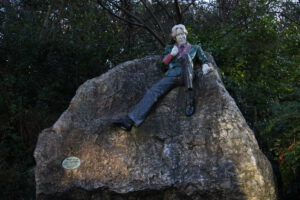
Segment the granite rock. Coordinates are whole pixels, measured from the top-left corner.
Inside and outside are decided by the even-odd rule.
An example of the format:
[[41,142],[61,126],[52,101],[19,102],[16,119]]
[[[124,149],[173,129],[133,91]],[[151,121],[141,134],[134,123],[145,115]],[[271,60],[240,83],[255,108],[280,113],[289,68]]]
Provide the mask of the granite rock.
[[[196,113],[190,117],[186,117],[184,113],[185,101],[185,92],[183,87],[176,88],[163,97],[153,109],[142,125],[127,132],[111,125],[111,120],[125,115],[139,100],[148,88],[163,76],[160,66],[161,56],[151,56],[146,58],[129,61],[121,64],[98,77],[88,80],[79,87],[69,106],[52,127],[44,130],[40,133],[34,155],[36,162],[35,174],[37,199],[42,200],[62,199],[87,200],[215,200],[276,200],[276,192],[271,165],[259,148],[253,132],[249,127],[233,99],[226,90],[217,69],[206,75],[202,75],[200,68],[197,68],[195,84],[196,94]],[[75,169],[63,169],[62,164],[63,160],[71,156],[79,158],[81,162],[79,167]]]

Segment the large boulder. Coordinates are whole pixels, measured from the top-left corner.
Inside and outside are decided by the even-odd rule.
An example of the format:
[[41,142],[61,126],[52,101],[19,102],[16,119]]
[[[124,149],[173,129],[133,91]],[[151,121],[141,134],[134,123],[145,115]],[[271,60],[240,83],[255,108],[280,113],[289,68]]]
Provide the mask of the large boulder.
[[[226,200],[276,200],[276,194],[271,165],[259,148],[253,133],[250,129],[235,102],[225,89],[217,70],[203,76],[198,68],[195,82],[196,98],[196,113],[190,117],[186,117],[184,113],[185,101],[184,87],[175,88],[160,100],[141,126],[128,132],[110,125],[110,120],[125,115],[139,100],[150,86],[160,79],[163,75],[160,69],[161,56],[152,56],[143,59],[133,60],[121,64],[100,76],[87,81],[80,86],[66,111],[60,117],[52,127],[44,130],[40,134],[34,154],[36,161],[36,191],[38,200],[62,199],[87,200]],[[62,165],[64,160],[73,156],[81,160],[72,170]]]

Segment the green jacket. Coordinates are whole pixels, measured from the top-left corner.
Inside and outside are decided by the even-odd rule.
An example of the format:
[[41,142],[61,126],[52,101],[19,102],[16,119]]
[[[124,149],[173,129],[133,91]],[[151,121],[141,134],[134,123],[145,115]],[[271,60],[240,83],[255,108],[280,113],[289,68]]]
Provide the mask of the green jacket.
[[[196,60],[200,60],[203,63],[209,62],[204,52],[201,47],[202,46],[196,45],[191,45],[191,47],[188,53],[191,58],[193,61],[194,63]],[[177,76],[181,75],[182,71],[182,67],[181,63],[177,60],[178,55],[172,59],[168,65],[168,70],[165,74],[165,76]],[[167,45],[165,48],[164,55],[169,55],[173,47],[173,45]]]

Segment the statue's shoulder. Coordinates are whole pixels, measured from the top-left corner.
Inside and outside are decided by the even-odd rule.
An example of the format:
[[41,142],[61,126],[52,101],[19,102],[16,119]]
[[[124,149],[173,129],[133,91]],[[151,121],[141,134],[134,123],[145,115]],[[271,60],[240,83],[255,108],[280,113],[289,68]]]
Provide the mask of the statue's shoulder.
[[173,45],[166,45],[164,49],[164,54],[166,54],[170,53],[173,47]]
[[200,49],[201,49],[199,45],[191,45],[191,49],[190,52],[195,53],[193,52],[198,52],[199,50]]
[[173,47],[173,45],[166,45],[165,48],[165,50],[171,50]]
[[194,44],[196,45],[192,45],[192,49],[197,52],[200,52],[198,51],[202,52],[203,51],[202,48],[201,44]]
[[191,45],[193,49],[194,48],[196,49],[201,48],[201,45],[197,44],[196,44],[195,45]]

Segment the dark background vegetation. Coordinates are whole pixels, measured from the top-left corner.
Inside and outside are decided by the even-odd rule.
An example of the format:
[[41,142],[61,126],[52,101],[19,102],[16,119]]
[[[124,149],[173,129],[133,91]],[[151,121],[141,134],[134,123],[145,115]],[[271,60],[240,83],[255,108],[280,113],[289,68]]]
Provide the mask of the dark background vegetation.
[[172,26],[178,23],[184,23],[189,30],[188,41],[202,45],[203,49],[212,53],[219,67],[228,90],[235,99],[250,126],[254,130],[260,146],[271,162],[277,179],[280,198],[287,200],[300,199],[300,88],[300,1],[258,0],[174,1],[157,0],[29,0],[0,0],[0,137],[0,200],[26,200],[35,199],[34,166],[33,152],[39,132],[53,124],[67,107],[78,86],[88,79],[100,75],[120,62],[153,54],[161,54],[164,45],[171,42],[169,34]]

